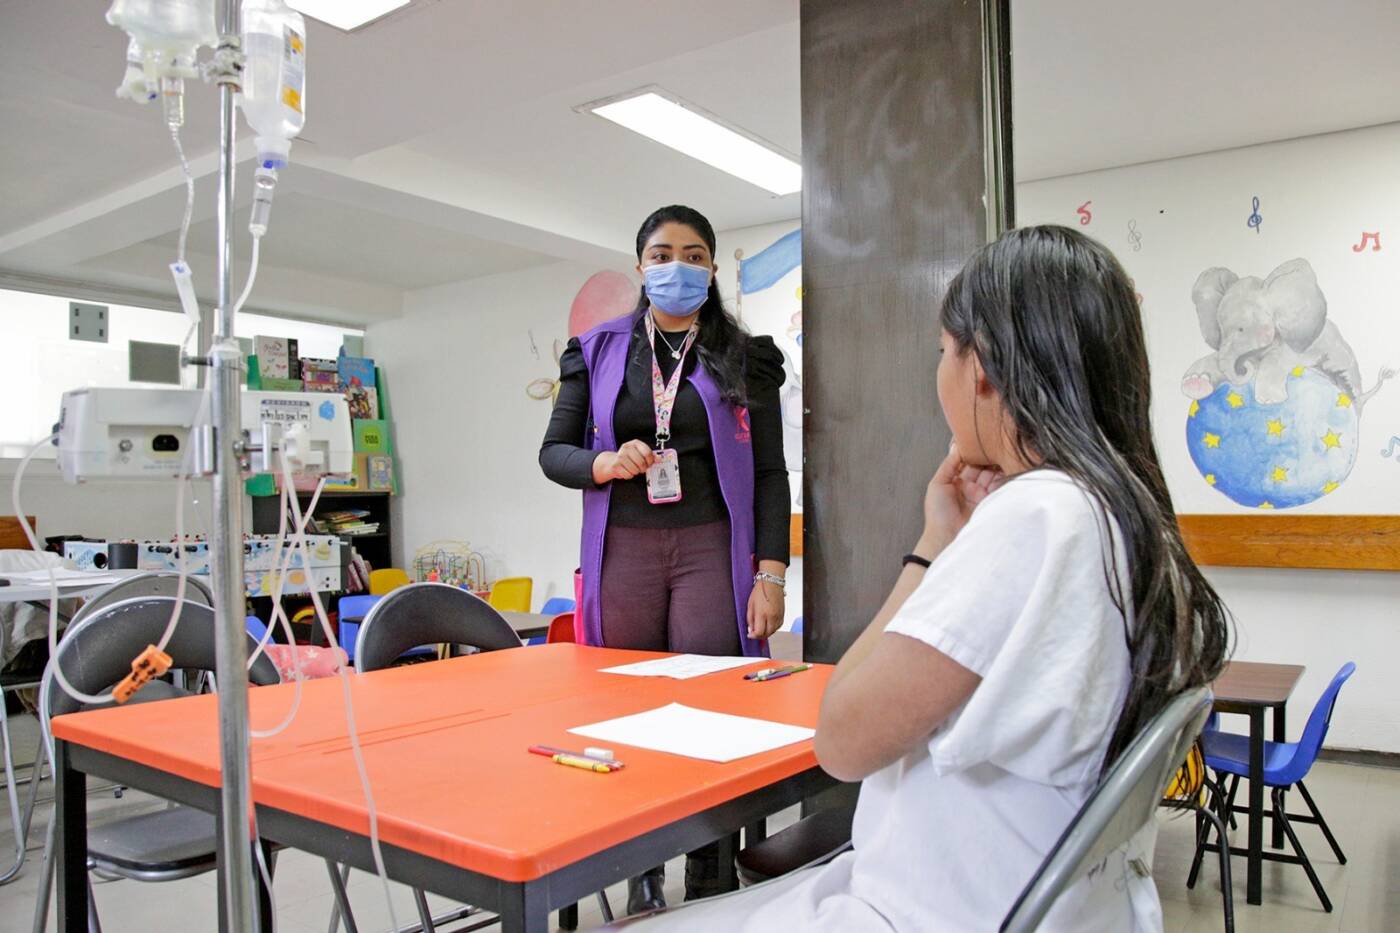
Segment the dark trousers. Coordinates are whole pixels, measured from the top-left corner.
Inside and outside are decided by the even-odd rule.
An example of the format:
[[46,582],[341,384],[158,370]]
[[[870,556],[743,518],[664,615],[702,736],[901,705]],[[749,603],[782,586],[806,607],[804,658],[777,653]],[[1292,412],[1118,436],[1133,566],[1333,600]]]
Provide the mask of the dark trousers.
[[[657,529],[609,526],[606,532],[600,596],[603,644],[607,647],[711,655],[739,655],[741,650],[734,603],[729,522],[723,521],[683,528]],[[687,899],[720,893],[717,842],[689,853],[687,864]]]
[[607,647],[711,655],[737,655],[742,653],[734,605],[729,522],[723,521],[683,528],[665,529],[610,527],[606,531],[600,595],[603,644]]

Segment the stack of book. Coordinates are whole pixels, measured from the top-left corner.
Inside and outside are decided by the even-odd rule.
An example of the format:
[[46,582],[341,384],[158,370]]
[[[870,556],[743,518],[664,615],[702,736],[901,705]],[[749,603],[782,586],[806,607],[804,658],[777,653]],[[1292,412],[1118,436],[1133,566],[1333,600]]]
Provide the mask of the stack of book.
[[318,523],[327,533],[343,536],[350,536],[376,534],[379,530],[379,523],[368,521],[370,512],[360,509],[346,509],[318,515]]

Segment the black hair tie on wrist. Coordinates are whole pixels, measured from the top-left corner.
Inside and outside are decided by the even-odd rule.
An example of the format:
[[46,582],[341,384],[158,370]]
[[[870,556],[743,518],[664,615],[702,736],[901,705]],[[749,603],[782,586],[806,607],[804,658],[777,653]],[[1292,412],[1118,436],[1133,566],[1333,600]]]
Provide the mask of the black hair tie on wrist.
[[906,566],[910,564],[916,564],[926,569],[931,567],[931,561],[918,555],[913,553],[909,553],[904,556],[901,563]]

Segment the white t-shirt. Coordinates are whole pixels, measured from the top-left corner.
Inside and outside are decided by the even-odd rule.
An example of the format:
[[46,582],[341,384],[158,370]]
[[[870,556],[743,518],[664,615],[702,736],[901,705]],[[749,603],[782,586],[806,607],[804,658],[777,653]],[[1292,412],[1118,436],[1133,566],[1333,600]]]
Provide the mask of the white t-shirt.
[[[1107,532],[1112,520],[1063,472],[1037,471],[1009,482],[987,498],[886,628],[887,632],[931,645],[983,679],[965,704],[914,753],[864,780],[853,832],[852,894],[869,903],[899,931],[995,929],[1095,785],[1128,689],[1129,663],[1124,619],[1110,591],[1105,565],[1118,567],[1125,601],[1132,601],[1124,554]],[[1159,914],[1154,885],[1131,870],[1125,858],[1066,890],[1041,929],[1079,932],[1154,929],[1151,917]],[[1154,823],[1133,848],[1153,847]],[[1135,924],[1131,901],[1140,899],[1141,926]]]
[[[1125,599],[1131,600],[1124,553],[1109,520],[1084,491],[1061,472],[1037,471],[1011,481],[986,498],[886,628],[886,634],[925,642],[983,678],[968,701],[916,751],[863,781],[853,832],[854,850],[830,864],[671,915],[663,929],[895,930],[899,933],[994,930],[1094,787],[1127,691],[1129,666],[1124,619],[1111,597],[1104,562],[1119,568]],[[1102,867],[1066,890],[1040,929],[1047,931],[1161,931],[1156,886],[1129,866],[1130,858],[1150,863],[1156,830],[1153,822]]]

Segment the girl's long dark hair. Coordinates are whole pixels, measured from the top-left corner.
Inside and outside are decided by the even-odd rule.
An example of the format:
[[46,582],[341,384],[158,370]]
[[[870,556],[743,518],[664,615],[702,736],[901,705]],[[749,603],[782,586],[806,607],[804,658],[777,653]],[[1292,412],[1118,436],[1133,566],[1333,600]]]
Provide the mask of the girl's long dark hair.
[[[700,327],[695,344],[699,359],[713,378],[725,399],[736,406],[746,406],[747,399],[744,373],[748,336],[724,307],[717,283],[712,276],[707,299],[700,309],[698,319]],[[679,204],[656,209],[641,225],[636,237],[636,253],[640,262],[648,241],[657,228],[672,221],[691,227],[705,242],[713,259],[716,247],[716,237],[712,226],[706,217],[694,209]],[[635,317],[648,312],[650,303],[644,285],[633,313]]]
[[1124,619],[1131,666],[1131,683],[1103,765],[1106,770],[1155,714],[1179,691],[1214,681],[1228,654],[1229,626],[1227,609],[1185,550],[1154,443],[1149,417],[1150,397],[1149,367],[1139,305],[1127,274],[1106,247],[1074,230],[1057,225],[1014,229],[978,251],[951,283],[941,309],[941,323],[962,353],[972,349],[1005,405],[1022,460],[1065,472],[1091,493],[1100,508],[1115,520],[1127,554],[1131,602],[1122,591],[1114,548],[1106,547],[1105,571],[1113,598]]

